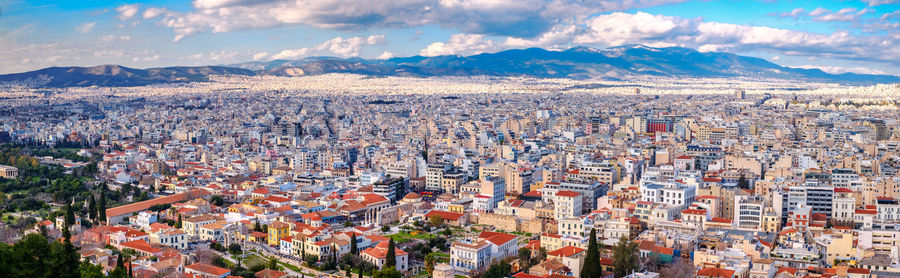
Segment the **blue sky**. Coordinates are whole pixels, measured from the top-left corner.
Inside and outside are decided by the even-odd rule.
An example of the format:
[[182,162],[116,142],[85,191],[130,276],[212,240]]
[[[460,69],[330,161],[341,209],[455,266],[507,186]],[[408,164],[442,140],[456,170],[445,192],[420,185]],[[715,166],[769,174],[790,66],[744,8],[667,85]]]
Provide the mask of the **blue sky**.
[[900,0],[832,1],[736,1],[633,0],[629,1],[547,0],[391,0],[369,1],[325,0],[251,0],[137,1],[44,1],[0,0],[0,50],[0,73],[27,71],[52,66],[115,64],[138,68],[180,65],[210,65],[322,56],[384,58],[393,56],[471,54],[515,48],[537,47],[559,49],[582,45],[600,48],[619,45],[640,43],[652,46],[680,46],[706,51],[720,51],[764,58],[783,65],[798,67],[816,67],[834,73],[846,72],[900,74]]

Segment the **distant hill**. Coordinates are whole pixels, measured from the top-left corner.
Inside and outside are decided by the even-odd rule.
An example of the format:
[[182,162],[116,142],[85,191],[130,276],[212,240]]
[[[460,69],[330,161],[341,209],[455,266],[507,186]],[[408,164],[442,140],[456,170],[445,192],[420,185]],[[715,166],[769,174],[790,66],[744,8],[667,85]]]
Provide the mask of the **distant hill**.
[[467,56],[452,55],[429,57],[420,56],[400,57],[383,60],[342,59],[331,57],[316,57],[299,60],[277,60],[263,63],[255,62],[234,64],[226,66],[267,71],[267,74],[284,75],[278,68],[290,67],[303,70],[305,74],[310,75],[337,72],[377,75],[410,76],[478,75],[543,77],[585,79],[595,78],[606,79],[639,79],[652,76],[687,77],[741,77],[791,79],[820,82],[834,82],[852,84],[900,83],[900,77],[888,75],[873,75],[849,73],[830,74],[817,69],[807,69],[784,67],[760,58],[717,52],[700,52],[692,49],[676,47],[656,48],[640,45],[627,45],[598,50],[586,47],[576,47],[560,51],[547,50],[539,48],[517,49]]
[[784,67],[760,58],[717,52],[699,52],[692,49],[676,47],[656,48],[643,45],[628,45],[602,49],[576,47],[561,51],[547,50],[538,48],[518,49],[469,56],[451,55],[430,57],[418,56],[393,58],[385,60],[368,60],[360,58],[310,57],[298,60],[276,60],[265,62],[250,62],[219,66],[135,69],[112,65],[92,67],[53,67],[25,73],[0,75],[0,81],[28,81],[43,87],[90,86],[140,86],[149,84],[206,81],[209,75],[259,75],[298,76],[334,73],[352,73],[379,76],[405,76],[420,77],[474,75],[544,77],[555,78],[626,80],[638,80],[649,77],[677,77],[722,78],[736,77],[767,78],[852,84],[900,83],[900,77],[888,75],[873,75],[849,73],[830,74],[817,69],[805,69]]
[[216,66],[190,67],[173,67],[142,69],[137,69],[114,65],[103,65],[92,67],[54,67],[23,73],[0,75],[0,82],[19,81],[29,81],[41,87],[74,87],[97,86],[118,87],[139,86],[162,83],[175,83],[209,81],[208,76],[213,75],[233,74],[242,75],[256,75],[254,71],[239,68]]

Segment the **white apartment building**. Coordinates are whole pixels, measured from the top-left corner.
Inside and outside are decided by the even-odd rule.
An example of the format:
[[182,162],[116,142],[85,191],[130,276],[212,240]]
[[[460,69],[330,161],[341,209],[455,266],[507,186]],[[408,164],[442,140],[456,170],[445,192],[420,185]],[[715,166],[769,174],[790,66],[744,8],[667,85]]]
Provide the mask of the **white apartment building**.
[[564,190],[556,193],[554,200],[555,219],[560,219],[578,217],[582,215],[582,211],[583,197],[581,193]]

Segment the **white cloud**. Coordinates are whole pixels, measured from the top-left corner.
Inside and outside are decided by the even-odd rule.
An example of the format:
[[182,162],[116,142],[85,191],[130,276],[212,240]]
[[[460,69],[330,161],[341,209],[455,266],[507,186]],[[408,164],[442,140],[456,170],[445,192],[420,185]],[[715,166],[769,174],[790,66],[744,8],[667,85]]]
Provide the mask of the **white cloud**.
[[131,37],[126,35],[121,35],[107,34],[109,35],[105,35],[98,38],[98,41],[105,42],[109,42],[117,40],[122,41],[127,41],[131,40]]
[[[899,24],[866,25],[868,29],[879,30],[883,35],[855,35],[842,29],[831,33],[816,33],[769,27],[733,24],[650,14],[642,12],[632,13],[617,12],[598,16],[568,25],[562,24],[533,39],[502,37],[491,40],[482,35],[461,33],[453,36],[447,42],[434,42],[420,51],[422,55],[470,54],[536,46],[551,48],[564,48],[579,44],[614,46],[625,44],[643,44],[651,46],[677,46],[693,48],[703,51],[729,52],[764,51],[783,55],[817,57],[833,59],[874,61],[878,63],[887,64],[900,60],[900,41]],[[870,11],[846,9],[835,13],[857,15]],[[828,11],[821,11],[819,15],[832,14]]]
[[117,17],[121,20],[125,21],[132,18],[138,13],[139,9],[139,4],[130,4],[126,5],[122,5],[116,8],[116,10],[119,14]]
[[93,29],[97,23],[98,22],[88,22],[83,24],[82,24],[75,28],[76,31],[80,33],[84,34],[88,33],[93,30]]
[[384,60],[390,59],[396,56],[393,53],[386,51],[381,54],[381,55],[377,57],[377,59]]
[[820,7],[817,8],[809,13],[809,16],[819,16],[823,14],[830,13],[830,10],[825,9]]
[[899,10],[883,14],[881,18],[881,20],[885,20],[897,18],[900,18],[900,10]]
[[163,8],[152,7],[145,10],[142,16],[144,19],[148,19],[155,18],[168,13],[171,11],[167,10],[169,9]]
[[194,11],[165,13],[158,23],[175,31],[177,40],[202,32],[227,32],[237,30],[269,28],[284,26],[304,25],[327,29],[356,30],[374,28],[397,28],[433,25],[460,30],[467,33],[528,38],[534,38],[558,24],[602,12],[645,7],[681,2],[686,0],[640,0],[618,1],[544,0],[385,0],[379,1],[333,0],[300,1],[295,0],[194,0]]
[[264,52],[260,52],[253,55],[252,58],[255,61],[259,61],[265,59],[268,55],[268,53]]
[[359,56],[363,47],[373,45],[382,44],[386,41],[384,35],[371,35],[367,37],[352,37],[348,38],[338,37],[329,40],[314,47],[308,48],[290,49],[284,50],[276,54],[272,55],[271,59],[297,59],[305,57],[318,52],[324,52],[343,57],[352,57]]
[[527,47],[537,47],[550,48],[552,49],[569,44],[571,42],[571,38],[583,31],[574,25],[558,25],[534,39],[528,39],[509,37],[505,40],[504,44],[508,47],[514,47],[518,48]]
[[858,11],[854,8],[844,8],[836,12],[832,12],[829,10],[821,8],[817,8],[817,9],[809,13],[809,15],[814,17],[812,19],[816,21],[827,22],[841,21],[846,22],[856,21],[860,15],[870,12],[872,10],[865,9]]
[[476,34],[455,34],[446,42],[435,42],[430,44],[424,49],[420,50],[420,55],[425,56],[435,56],[461,54],[476,54],[495,51],[499,50],[502,47],[497,43],[491,40],[485,40],[484,35]]
[[825,72],[833,74],[838,74],[850,72],[852,73],[867,74],[876,74],[880,75],[887,74],[881,70],[868,68],[864,67],[852,67],[830,66],[802,65],[800,66],[796,66],[797,68],[814,69],[820,69]]
[[897,3],[900,3],[900,0],[863,0],[863,2],[865,2],[871,7],[881,5]]
[[282,59],[289,59],[287,60],[295,59],[299,59],[305,57],[313,51],[309,48],[301,48],[299,49],[292,49],[284,50],[276,54],[272,55],[271,59],[275,60]]
[[329,50],[330,52],[343,57],[350,57],[359,56],[359,53],[363,46],[381,44],[385,42],[385,39],[383,35],[372,35],[367,37],[353,37],[345,39],[341,37],[337,37],[322,44],[317,47],[318,50]]
[[584,44],[588,44],[601,43],[609,45],[618,45],[630,43],[634,43],[647,40],[657,40],[658,38],[667,37],[690,31],[696,23],[695,20],[689,20],[677,17],[657,15],[641,12],[633,14],[618,12],[610,14],[598,16],[586,22],[589,30],[584,34],[579,36],[574,39],[575,43]]
[[146,62],[155,61],[159,60],[160,56],[157,54],[153,54],[155,55],[148,56],[134,57],[132,58],[132,62]]
[[700,46],[697,50],[700,52],[722,52],[732,48],[733,47],[732,45],[714,44],[705,44]]
[[805,9],[801,8],[796,8],[789,12],[786,12],[779,15],[782,17],[797,17],[804,14],[806,11]]

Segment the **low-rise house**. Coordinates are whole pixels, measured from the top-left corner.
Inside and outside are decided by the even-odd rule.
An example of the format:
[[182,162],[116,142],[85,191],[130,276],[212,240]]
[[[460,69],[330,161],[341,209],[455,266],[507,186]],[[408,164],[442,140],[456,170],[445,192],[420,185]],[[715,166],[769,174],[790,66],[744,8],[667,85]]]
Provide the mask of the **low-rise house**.
[[[383,241],[374,247],[366,249],[360,252],[360,254],[362,259],[375,265],[380,268],[384,266],[387,256],[389,242]],[[395,248],[395,253],[396,269],[399,271],[404,272],[409,269],[409,257],[408,253],[399,248]]]
[[231,271],[227,269],[211,265],[204,263],[196,263],[184,267],[184,272],[187,274],[191,274],[196,275],[200,277],[207,278],[224,278],[231,274]]

